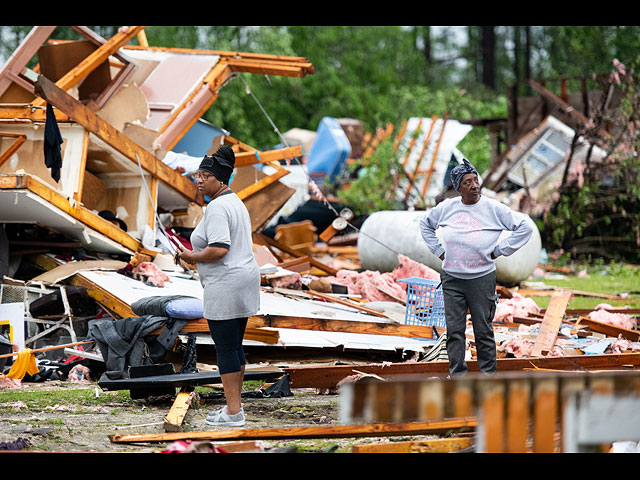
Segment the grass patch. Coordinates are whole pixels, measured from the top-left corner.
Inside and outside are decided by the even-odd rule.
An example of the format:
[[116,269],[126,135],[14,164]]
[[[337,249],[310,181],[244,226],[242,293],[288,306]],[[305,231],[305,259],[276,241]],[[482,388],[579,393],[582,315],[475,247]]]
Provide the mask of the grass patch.
[[81,406],[88,406],[122,404],[132,407],[133,403],[128,392],[129,391],[107,392],[102,392],[96,397],[94,388],[62,388],[54,390],[36,390],[16,389],[0,390],[0,411],[12,409],[11,403],[22,402],[30,409],[42,409],[62,404],[71,404]]
[[[575,266],[575,271],[586,269],[589,277],[579,277],[575,275],[565,275],[563,279],[557,278],[548,278],[540,279],[545,285],[593,293],[612,295],[628,294],[628,298],[621,300],[610,300],[597,297],[573,296],[569,302],[568,309],[584,309],[593,308],[600,303],[607,303],[615,307],[628,305],[632,307],[640,307],[640,268],[635,266],[616,264],[604,265],[606,266],[584,267]],[[551,296],[535,296],[530,296],[540,308],[546,308],[550,302]]]

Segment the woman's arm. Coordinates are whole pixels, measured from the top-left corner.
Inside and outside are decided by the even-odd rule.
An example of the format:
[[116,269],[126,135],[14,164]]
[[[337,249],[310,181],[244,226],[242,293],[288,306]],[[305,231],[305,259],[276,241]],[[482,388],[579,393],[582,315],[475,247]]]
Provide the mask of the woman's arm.
[[211,263],[222,259],[228,252],[228,248],[208,246],[199,252],[195,252],[188,250],[182,246],[178,245],[177,247],[179,251],[178,256],[184,261],[189,264],[204,263]]

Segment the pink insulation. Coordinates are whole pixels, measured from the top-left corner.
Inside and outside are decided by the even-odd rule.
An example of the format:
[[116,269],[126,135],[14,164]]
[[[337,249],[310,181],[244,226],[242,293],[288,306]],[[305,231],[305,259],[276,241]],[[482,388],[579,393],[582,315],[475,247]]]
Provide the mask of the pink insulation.
[[[535,343],[533,340],[518,338],[516,337],[504,342],[498,347],[498,351],[510,354],[517,358],[527,357],[531,356]],[[562,348],[556,345],[545,355],[548,357],[554,357],[565,356]]]
[[292,272],[292,273],[288,275],[268,279],[268,284],[275,288],[279,288],[299,290],[302,289],[302,278],[300,274],[296,272]]
[[170,281],[169,277],[152,262],[143,262],[133,268],[132,273],[136,276],[143,277],[144,281],[152,284],[157,287],[164,287],[165,282]]
[[503,352],[514,355],[517,358],[525,357],[530,356],[534,346],[534,342],[530,340],[518,338],[514,338],[504,342],[498,347],[498,351]]
[[595,307],[595,310],[588,314],[589,319],[615,326],[619,328],[630,329],[636,329],[636,321],[634,317],[625,314],[608,312],[604,309],[613,308],[607,304],[600,304]]
[[640,347],[619,335],[617,339],[611,344],[610,344],[605,353],[611,353],[616,354],[623,353],[628,350],[635,351],[640,351]]
[[527,317],[531,313],[537,314],[541,310],[531,298],[525,297],[515,291],[511,299],[500,299],[495,314],[494,321],[499,322],[512,322],[514,317]]
[[349,270],[339,270],[335,277],[328,278],[331,282],[346,286],[350,295],[360,295],[366,302],[379,301],[394,301],[395,297],[406,301],[406,283],[399,283],[398,280],[416,276],[432,280],[439,281],[439,274],[434,270],[401,254],[398,257],[399,263],[392,272],[381,273],[377,271],[368,270],[361,272]]

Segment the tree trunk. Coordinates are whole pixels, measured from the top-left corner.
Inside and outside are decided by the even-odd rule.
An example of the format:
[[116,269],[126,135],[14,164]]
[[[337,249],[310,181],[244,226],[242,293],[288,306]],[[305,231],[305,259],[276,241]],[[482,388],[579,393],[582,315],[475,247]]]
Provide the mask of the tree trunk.
[[482,63],[483,66],[482,73],[482,83],[491,89],[495,89],[496,85],[496,60],[495,56],[496,48],[495,26],[481,26],[481,33]]

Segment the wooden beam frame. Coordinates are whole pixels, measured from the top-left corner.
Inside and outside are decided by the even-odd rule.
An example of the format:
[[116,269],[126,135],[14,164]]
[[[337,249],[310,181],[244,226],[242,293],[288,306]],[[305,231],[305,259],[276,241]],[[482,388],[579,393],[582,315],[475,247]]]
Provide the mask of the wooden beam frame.
[[139,161],[142,169],[162,181],[175,190],[188,200],[202,205],[205,201],[194,183],[171,168],[145,149],[133,141],[80,102],[76,100],[44,76],[40,75],[36,83],[36,93],[49,103],[66,113],[70,118],[101,139],[135,164]]
[[[56,86],[65,91],[71,88],[77,84],[94,70],[133,38],[146,27],[142,26],[129,27],[126,31],[119,32],[89,55],[75,67],[56,82]],[[36,107],[44,105],[45,99],[35,99],[32,105]]]

